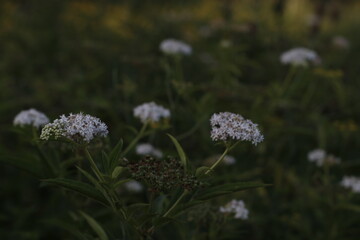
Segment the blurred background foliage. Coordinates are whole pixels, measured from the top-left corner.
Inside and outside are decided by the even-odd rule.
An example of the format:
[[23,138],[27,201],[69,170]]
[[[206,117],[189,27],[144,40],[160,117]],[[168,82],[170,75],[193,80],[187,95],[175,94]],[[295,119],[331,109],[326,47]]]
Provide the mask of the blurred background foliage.
[[[257,147],[244,144],[234,152],[237,162],[235,166],[224,166],[217,171],[220,181],[243,180],[261,180],[275,185],[269,188],[240,193],[236,197],[244,199],[250,211],[250,219],[246,221],[233,220],[222,226],[222,232],[216,239],[332,239],[359,239],[360,197],[341,188],[338,184],[343,175],[360,175],[359,129],[360,109],[359,93],[360,87],[360,31],[360,2],[352,0],[232,0],[152,1],[148,0],[66,1],[53,0],[19,1],[1,1],[0,6],[0,150],[2,161],[9,162],[14,155],[31,165],[32,147],[20,136],[16,135],[12,126],[13,117],[21,110],[33,107],[43,111],[52,119],[64,113],[82,111],[99,117],[108,124],[112,144],[122,137],[126,142],[134,136],[128,126],[139,126],[132,116],[132,108],[146,101],[154,101],[170,108],[172,115],[170,132],[179,139],[194,165],[199,165],[212,155],[223,150],[214,146],[209,137],[209,117],[213,112],[228,111],[239,113],[259,124],[265,136],[265,141]],[[9,165],[1,166],[0,209],[0,239],[73,239],[60,219],[66,219],[67,203],[60,200],[53,189],[40,187],[39,181],[29,174],[14,168]],[[196,212],[173,231],[169,228],[159,235],[157,239],[207,239],[211,226],[217,226],[218,219],[211,215],[211,207],[203,206],[204,219],[194,219]],[[291,68],[280,64],[279,56],[283,52],[298,45],[316,50],[322,59],[322,65],[297,69],[290,87],[285,88],[284,80]],[[325,149],[342,159],[342,164],[331,169],[331,186],[326,185],[321,178],[323,171],[307,161],[307,152],[318,147]],[[166,38],[182,39],[193,47],[193,55],[176,60],[165,56],[159,51],[159,43]],[[174,150],[163,133],[145,139],[171,155]],[[348,49],[340,48],[333,44],[334,36],[345,36],[351,44]],[[180,68],[183,80],[171,71],[174,66]],[[213,206],[223,205],[230,199],[219,199]],[[117,225],[108,220],[108,229]],[[196,231],[192,227],[194,223],[198,227]]]

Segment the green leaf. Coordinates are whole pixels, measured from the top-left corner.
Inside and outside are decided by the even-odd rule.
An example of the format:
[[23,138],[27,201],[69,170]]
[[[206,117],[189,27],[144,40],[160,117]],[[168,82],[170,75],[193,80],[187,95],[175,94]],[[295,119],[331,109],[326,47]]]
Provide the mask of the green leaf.
[[199,192],[195,198],[198,200],[207,200],[223,195],[231,194],[232,193],[249,189],[263,187],[270,186],[270,184],[266,184],[255,182],[240,182],[236,183],[229,183],[215,186],[211,187],[208,188]]
[[113,171],[111,175],[112,178],[115,179],[123,172],[124,168],[125,167],[117,166]]
[[107,201],[106,200],[103,196],[100,191],[90,185],[86,183],[81,182],[69,179],[61,178],[56,178],[52,179],[47,179],[43,180],[44,182],[62,187],[69,190],[79,193],[85,196],[95,200],[101,203],[106,205]]
[[109,158],[111,165],[112,166],[117,165],[118,161],[119,158],[123,147],[123,141],[124,140],[120,139],[116,146],[114,148],[110,153]]
[[106,233],[99,223],[93,218],[87,214],[81,211],[78,212],[85,218],[85,219],[91,227],[99,237],[102,240],[108,240],[108,237]]
[[200,177],[204,175],[206,171],[208,171],[210,168],[206,166],[202,166],[198,168],[197,167],[195,174],[196,177]]
[[187,171],[187,158],[185,153],[183,149],[177,140],[172,135],[168,134],[167,134],[172,141],[176,148],[182,164],[184,166],[184,170]]

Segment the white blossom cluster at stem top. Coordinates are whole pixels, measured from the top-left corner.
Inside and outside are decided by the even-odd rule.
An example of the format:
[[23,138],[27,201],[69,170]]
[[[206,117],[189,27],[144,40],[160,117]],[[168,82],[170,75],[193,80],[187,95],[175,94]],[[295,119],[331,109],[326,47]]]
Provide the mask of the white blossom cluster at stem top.
[[220,207],[219,211],[222,213],[235,213],[234,218],[239,219],[244,219],[242,220],[248,219],[249,210],[246,208],[244,202],[241,200],[236,200],[234,199],[224,206]]
[[136,153],[139,155],[148,155],[153,156],[159,158],[163,157],[163,153],[158,149],[155,148],[155,147],[148,143],[141,143],[143,144],[138,144],[136,147]]
[[331,154],[327,154],[325,150],[321,149],[314,149],[308,153],[308,159],[310,162],[314,162],[319,167],[324,165],[325,164],[333,165],[336,164],[340,164],[341,160],[342,159],[338,158]]
[[212,128],[211,133],[211,137],[213,141],[219,141],[236,140],[249,141],[256,145],[263,141],[264,137],[258,128],[258,125],[249,120],[243,118],[241,115],[233,113],[227,112],[217,113],[212,115],[210,122]]
[[49,140],[49,138],[53,138],[57,139],[61,137],[67,138],[78,143],[85,142],[89,143],[93,139],[96,137],[106,137],[108,134],[108,130],[106,124],[104,123],[98,118],[83,113],[75,114],[70,113],[70,115],[68,116],[63,115],[59,118],[48,124],[43,128],[40,138],[43,140]]
[[22,126],[29,125],[38,128],[47,124],[49,121],[48,117],[43,113],[32,108],[31,109],[22,111],[16,115],[13,121],[13,124],[16,126]]
[[163,53],[168,54],[176,54],[187,55],[191,55],[192,51],[192,47],[187,44],[181,41],[173,39],[165,39],[167,40],[163,40],[160,45],[160,49]]
[[140,119],[142,123],[151,122],[158,122],[163,118],[169,118],[170,116],[170,111],[162,106],[158,105],[154,102],[149,102],[138,106],[134,108],[133,112],[134,116]]
[[299,48],[295,48],[287,51],[285,52],[281,55],[280,60],[283,64],[290,64],[296,66],[304,66],[304,67],[308,66],[309,61],[310,63],[319,64],[321,61],[320,57],[319,57],[315,51],[306,48],[300,47]]
[[344,176],[340,184],[344,187],[347,188],[351,189],[354,193],[360,193],[360,179],[359,177],[349,176]]

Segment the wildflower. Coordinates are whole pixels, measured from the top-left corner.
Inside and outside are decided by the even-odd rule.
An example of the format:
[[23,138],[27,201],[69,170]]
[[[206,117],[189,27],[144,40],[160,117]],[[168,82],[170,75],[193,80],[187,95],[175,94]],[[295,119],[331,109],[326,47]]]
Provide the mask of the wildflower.
[[163,154],[159,149],[154,148],[151,144],[147,143],[142,143],[144,144],[138,144],[136,147],[136,153],[139,155],[150,155],[155,157],[160,158],[164,155]]
[[311,151],[308,154],[308,159],[311,163],[312,162],[316,163],[317,166],[322,166],[325,164],[333,165],[335,164],[339,164],[341,161],[341,159],[334,156],[335,155],[327,154],[325,150],[321,149],[316,149]]
[[84,142],[88,143],[96,137],[106,137],[108,134],[107,126],[98,118],[83,113],[75,114],[70,113],[69,116],[62,115],[59,119],[54,120],[53,122],[46,125],[42,130],[41,134],[40,139],[45,140],[49,140],[49,138],[57,139],[61,137],[64,137],[73,141],[80,143]]
[[159,122],[161,118],[169,118],[170,116],[170,111],[167,109],[153,102],[149,102],[138,106],[133,110],[134,116],[140,119],[143,123],[148,122]]
[[332,44],[336,47],[342,49],[348,49],[350,47],[350,43],[349,42],[345,37],[341,36],[335,36],[332,40]]
[[227,112],[220,112],[222,113],[213,114],[210,120],[211,126],[212,128],[211,133],[211,137],[213,141],[221,141],[234,140],[251,141],[255,146],[260,142],[262,142],[264,138],[258,128],[258,125],[249,120],[243,118],[241,115],[233,113]]
[[138,193],[142,191],[143,189],[143,185],[140,183],[134,180],[133,180],[126,182],[124,185],[127,190],[131,192]]
[[352,191],[356,193],[360,193],[360,179],[359,177],[349,176],[344,176],[341,182],[340,183],[343,187],[351,189]]
[[48,117],[43,113],[36,110],[36,109],[30,108],[32,109],[22,111],[15,116],[13,123],[15,126],[18,125],[20,126],[31,125],[37,128],[38,128],[47,124],[49,121]]
[[316,64],[320,63],[320,59],[316,52],[306,48],[298,47],[300,48],[295,48],[287,51],[282,54],[280,58],[281,62],[284,64],[290,64],[296,66],[302,66],[306,67],[309,61],[310,62]]
[[248,219],[249,210],[246,208],[244,202],[241,200],[236,200],[234,199],[224,206],[220,207],[219,211],[222,213],[235,213],[234,218],[239,219],[244,219],[242,220]]
[[226,155],[223,160],[223,162],[227,165],[234,165],[236,163],[236,159],[232,156],[228,155]]
[[191,55],[192,51],[192,47],[187,44],[181,41],[173,39],[165,39],[167,40],[163,40],[160,45],[160,49],[163,53],[168,54],[176,54],[187,55]]

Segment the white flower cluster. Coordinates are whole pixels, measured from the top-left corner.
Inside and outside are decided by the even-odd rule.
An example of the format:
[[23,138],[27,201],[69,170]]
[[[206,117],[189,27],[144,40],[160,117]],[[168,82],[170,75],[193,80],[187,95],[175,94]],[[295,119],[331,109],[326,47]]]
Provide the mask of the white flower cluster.
[[244,202],[241,200],[236,200],[234,199],[224,206],[222,207],[220,207],[219,211],[222,213],[235,213],[235,214],[234,218],[239,219],[244,219],[242,220],[248,219],[249,210],[246,208]]
[[356,193],[360,193],[360,179],[359,177],[349,176],[344,176],[340,184],[344,187],[347,188],[351,189],[352,191]]
[[160,121],[161,118],[169,118],[170,116],[170,111],[167,109],[153,102],[149,102],[138,106],[134,108],[133,112],[135,117],[139,118],[143,123],[148,122],[156,122]]
[[159,149],[154,148],[151,144],[147,143],[141,143],[143,144],[138,144],[136,147],[136,153],[139,155],[150,155],[155,157],[160,158],[164,155],[163,154]]
[[85,142],[89,143],[93,138],[98,137],[106,137],[108,134],[107,126],[98,118],[83,113],[75,114],[71,114],[68,116],[63,115],[58,119],[54,120],[53,122],[46,125],[42,130],[41,134],[40,139],[44,140],[48,140],[52,137],[56,139],[63,137],[67,138],[76,142]]
[[213,114],[210,120],[211,126],[212,128],[211,133],[211,137],[213,141],[225,141],[231,139],[236,140],[251,141],[255,145],[263,141],[264,137],[258,129],[258,125],[249,120],[243,118],[241,115],[233,113],[227,112],[220,112],[222,113]]
[[181,41],[173,39],[165,39],[167,40],[163,40],[160,45],[160,49],[163,53],[168,54],[174,54],[191,55],[192,51],[192,47],[187,44]]
[[133,180],[126,182],[124,185],[127,190],[131,192],[138,193],[142,191],[143,189],[143,185],[140,183],[134,180]]
[[309,61],[310,62],[316,64],[320,63],[321,60],[315,51],[306,48],[298,47],[300,48],[295,48],[287,51],[282,54],[280,58],[280,59],[283,64],[290,64],[296,66],[307,66]]
[[13,123],[16,127],[17,125],[21,126],[30,125],[35,127],[38,128],[47,124],[49,121],[48,117],[43,113],[36,110],[37,109],[30,108],[32,109],[22,111],[16,115],[13,121]]
[[341,159],[334,156],[335,155],[327,154],[325,150],[321,149],[316,149],[311,151],[308,154],[308,159],[311,163],[312,162],[316,163],[317,166],[322,166],[325,164],[333,165],[335,164],[339,164],[341,161]]

